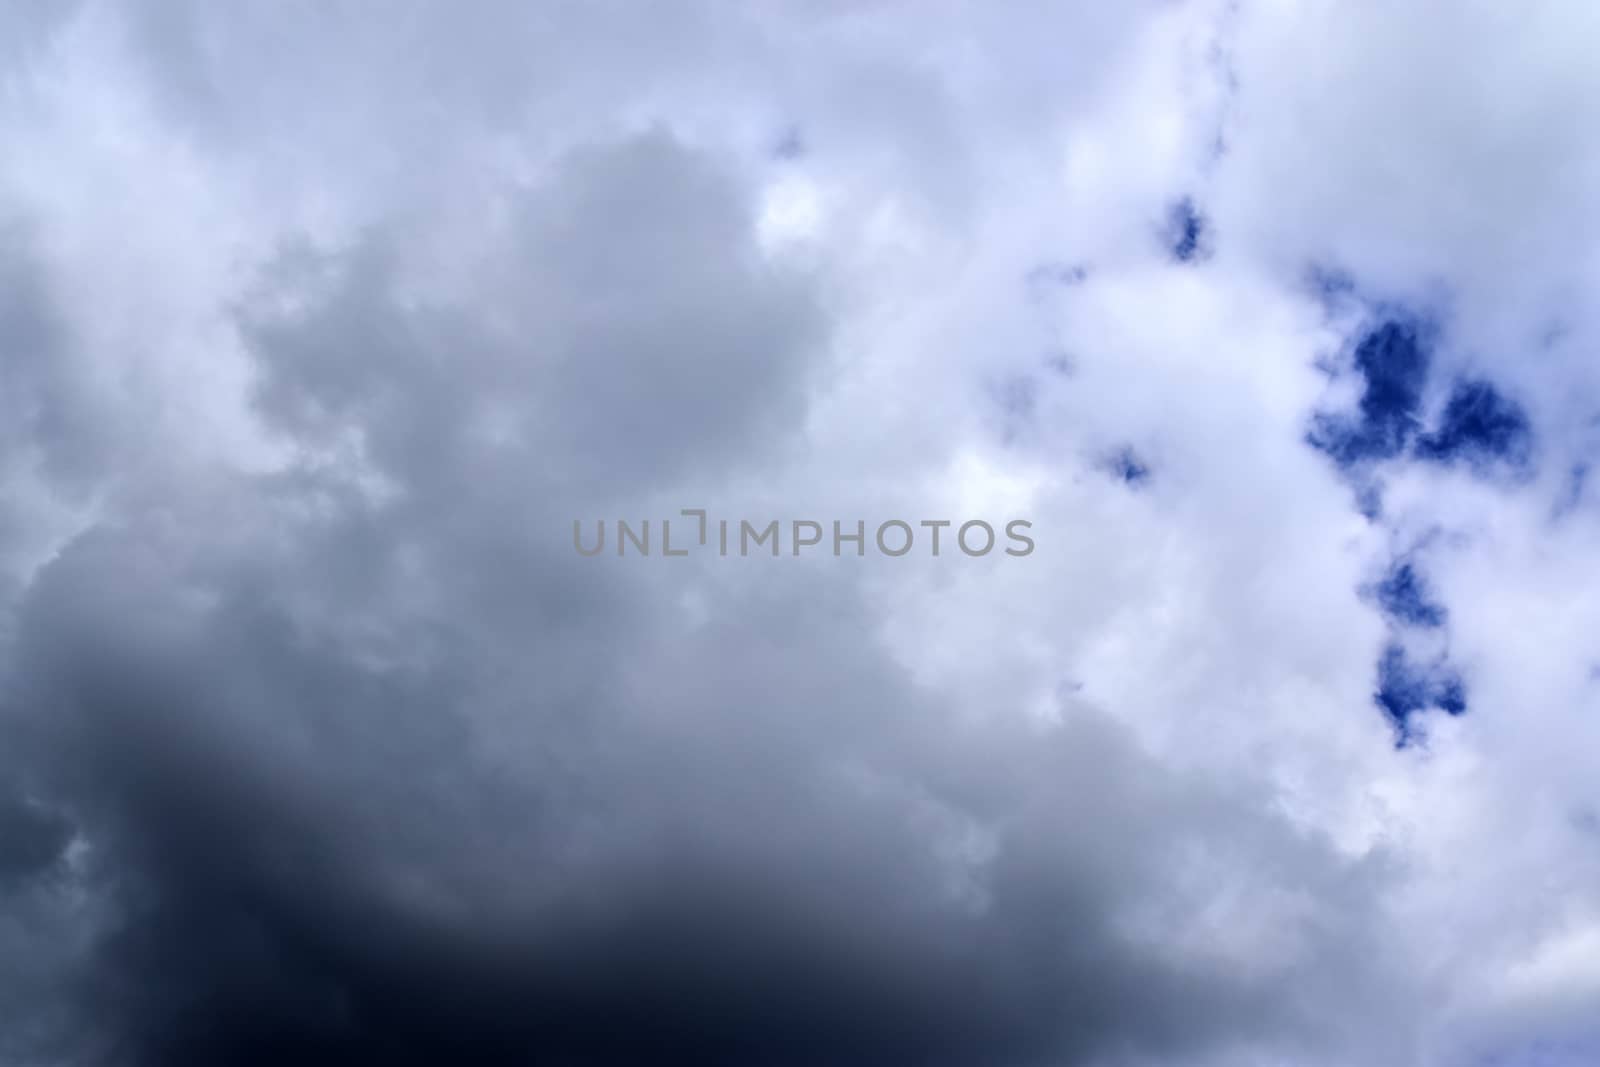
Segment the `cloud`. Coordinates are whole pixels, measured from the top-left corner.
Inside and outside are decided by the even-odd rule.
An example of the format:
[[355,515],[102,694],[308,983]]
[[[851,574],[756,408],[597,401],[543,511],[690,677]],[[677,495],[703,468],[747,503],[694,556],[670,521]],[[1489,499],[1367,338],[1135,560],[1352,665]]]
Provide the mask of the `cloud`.
[[[364,1063],[1057,1064],[1106,1067],[1391,1063],[1435,1067],[1593,1045],[1584,960],[1597,924],[1595,663],[1594,517],[1579,477],[1596,451],[1587,181],[1597,144],[1575,116],[1595,86],[1571,9],[1188,2],[1077,11],[885,4],[726,8],[686,4],[404,5],[382,15],[294,6],[100,3],[31,18],[4,52],[0,385],[0,1064]],[[571,521],[662,519],[696,506],[732,519],[1031,519],[1033,555],[587,559],[570,548]]]

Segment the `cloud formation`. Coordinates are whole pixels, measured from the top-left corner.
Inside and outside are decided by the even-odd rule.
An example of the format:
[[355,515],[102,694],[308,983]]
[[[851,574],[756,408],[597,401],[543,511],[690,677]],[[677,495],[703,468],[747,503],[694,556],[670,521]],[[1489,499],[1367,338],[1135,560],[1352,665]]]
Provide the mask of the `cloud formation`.
[[[1581,45],[1593,16],[1571,5],[1210,3],[1056,6],[599,4],[347,6],[85,3],[14,7],[0,25],[0,415],[0,1065],[483,1063],[1169,1067],[1588,1063],[1600,1047],[1600,788],[1594,623],[1595,316],[1595,74]],[[1033,555],[580,558],[571,521],[676,515],[681,507],[755,519],[1031,519]]]

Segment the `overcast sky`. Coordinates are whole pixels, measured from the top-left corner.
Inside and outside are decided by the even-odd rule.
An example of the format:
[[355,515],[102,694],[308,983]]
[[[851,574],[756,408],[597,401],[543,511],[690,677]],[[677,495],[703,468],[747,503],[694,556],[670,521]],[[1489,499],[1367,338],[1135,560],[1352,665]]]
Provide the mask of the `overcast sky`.
[[[1578,0],[1153,0],[1123,3],[789,2],[26,2],[0,7],[0,1067],[339,1064],[796,1067],[1576,1067],[1600,1061],[1600,316],[1600,7]],[[688,557],[616,555],[614,523],[670,520]],[[716,520],[780,521],[780,555],[715,551]],[[971,519],[999,532],[995,551],[969,556],[950,540]],[[872,532],[892,518],[912,526],[914,550],[888,556]],[[573,522],[611,527],[605,552],[575,552]],[[817,522],[822,546],[791,552],[792,520]],[[1035,549],[1008,556],[1004,524],[1021,519]],[[831,523],[868,540],[831,552]]]

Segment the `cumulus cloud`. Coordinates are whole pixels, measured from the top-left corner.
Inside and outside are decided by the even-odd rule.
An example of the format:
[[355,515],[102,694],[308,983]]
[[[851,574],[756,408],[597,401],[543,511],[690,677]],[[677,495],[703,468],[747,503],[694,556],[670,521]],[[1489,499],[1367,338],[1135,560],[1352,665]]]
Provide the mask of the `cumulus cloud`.
[[[1596,382],[1590,362],[1594,136],[1580,119],[1595,88],[1576,8],[1260,2],[1106,6],[584,4],[362,7],[106,3],[19,8],[5,16],[0,287],[0,1064],[366,1063],[1065,1064],[1086,1067],[1584,1062],[1593,1055],[1600,870],[1593,595]],[[1033,554],[581,557],[572,522],[679,519],[682,507],[753,520],[1031,520]]]

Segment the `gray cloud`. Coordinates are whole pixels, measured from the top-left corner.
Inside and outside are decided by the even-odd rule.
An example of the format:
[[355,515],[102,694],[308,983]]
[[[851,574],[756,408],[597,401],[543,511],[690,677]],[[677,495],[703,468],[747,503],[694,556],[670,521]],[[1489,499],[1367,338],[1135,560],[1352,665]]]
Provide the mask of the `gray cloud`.
[[[417,1060],[629,1062],[641,1055],[695,1062],[970,1062],[996,1055],[1021,1061],[1304,1040],[1318,1030],[1314,990],[1363,962],[1349,936],[1365,927],[1377,879],[1258,809],[1249,791],[1174,776],[1148,762],[1112,725],[1086,712],[1049,731],[964,725],[864,652],[859,608],[798,599],[799,588],[725,606],[718,624],[698,634],[625,636],[584,678],[549,679],[536,621],[518,629],[536,663],[511,676],[518,648],[452,641],[461,634],[397,635],[389,663],[317,628],[286,604],[306,590],[308,551],[265,567],[266,552],[216,553],[227,531],[148,530],[143,525],[84,538],[41,575],[24,613],[20,696],[34,711],[25,752],[92,844],[85,872],[107,937],[84,1016],[120,1035],[136,1062]],[[1190,906],[1231,894],[1242,870],[1261,892],[1315,892],[1324,911],[1283,931],[1310,940],[1316,971],[1275,968],[1249,978],[1170,942],[1189,921],[1162,913],[1171,883],[1189,879]],[[494,715],[506,699],[518,705],[511,724]],[[587,681],[581,707],[561,697]]]
[[[1405,138],[1400,191],[1383,184],[1394,84],[1337,93],[1375,54],[1398,70],[1432,56],[1423,19],[1296,29],[1265,6],[1201,3],[1004,12],[970,5],[539,5],[345,7],[108,3],[17,14],[0,105],[0,218],[0,535],[0,1066],[336,1063],[1056,1064],[1085,1067],[1444,1066],[1588,1040],[1596,902],[1590,664],[1580,638],[1600,616],[1581,580],[1595,547],[1581,486],[1594,414],[1581,307],[1553,334],[1549,294],[1580,288],[1589,266],[1535,269],[1510,207],[1535,194],[1533,248],[1571,252],[1569,179],[1473,168],[1466,198],[1508,211],[1484,228],[1434,195],[1516,125],[1503,117]],[[1540,458],[1514,485],[1394,450],[1381,469],[1382,514],[1367,514],[1305,434],[1316,413],[1360,409],[1349,375],[1325,374],[1396,301],[1439,316],[1444,342],[1408,405],[1448,414],[1448,380],[1501,382]],[[659,517],[693,505],[753,518],[1032,518],[1039,550],[1027,559],[579,559],[571,520]],[[1435,642],[1473,694],[1459,719],[1415,708],[1415,743],[1399,753],[1372,693],[1392,622],[1369,589],[1402,549],[1425,560]],[[1538,25],[1495,84],[1566,134],[1534,83],[1581,96],[1593,79]],[[1450,16],[1452,72],[1494,52],[1506,28],[1474,13]],[[1184,197],[1203,208],[1205,254],[1177,264],[1157,236]],[[1582,172],[1589,147],[1536,136],[1537,157]],[[1305,292],[1311,268],[1358,273],[1338,299]],[[1405,97],[1404,129],[1447,110],[1436,92]],[[1526,275],[1505,294],[1484,279],[1497,254]],[[1040,287],[1041,264],[1071,264],[1069,284]],[[1543,336],[1537,361],[1507,339]]]
[[694,152],[661,132],[573,153],[538,188],[514,194],[506,212],[507,241],[474,267],[472,303],[436,306],[402,297],[405,245],[376,234],[348,253],[325,256],[301,247],[282,256],[260,294],[242,310],[246,336],[261,361],[261,411],[287,432],[327,440],[356,429],[366,457],[387,475],[427,492],[451,492],[434,481],[474,473],[463,486],[502,474],[528,479],[529,488],[583,493],[629,488],[694,469],[708,475],[745,463],[792,433],[802,411],[808,364],[821,357],[824,332],[817,296],[801,277],[763,260],[753,242],[751,212],[738,188]]
[[1316,1017],[1283,980],[1303,962],[1238,976],[1163,940],[1187,924],[1162,902],[1171,878],[1197,878],[1200,897],[1226,893],[1234,867],[1253,869],[1266,884],[1340,900],[1312,925],[1283,916],[1325,966],[1342,959],[1376,882],[1239,791],[1161,770],[1109,721],[1078,707],[1058,726],[973,722],[880,655],[873,610],[851,575],[797,573],[714,592],[706,623],[687,625],[674,603],[710,576],[687,570],[650,578],[575,569],[569,546],[527,532],[565,526],[571,507],[645,486],[695,486],[747,465],[793,431],[821,326],[807,289],[754,259],[751,222],[692,154],[657,135],[579,154],[521,208],[481,287],[491,302],[421,306],[406,300],[402,235],[373,234],[346,255],[300,250],[277,259],[240,309],[266,423],[302,451],[284,473],[155,483],[134,492],[38,573],[21,608],[11,685],[18,750],[47,803],[68,814],[88,844],[79,877],[101,939],[78,1021],[133,1063],[403,1060],[775,1063],[1036,1061],[1307,1040]]

